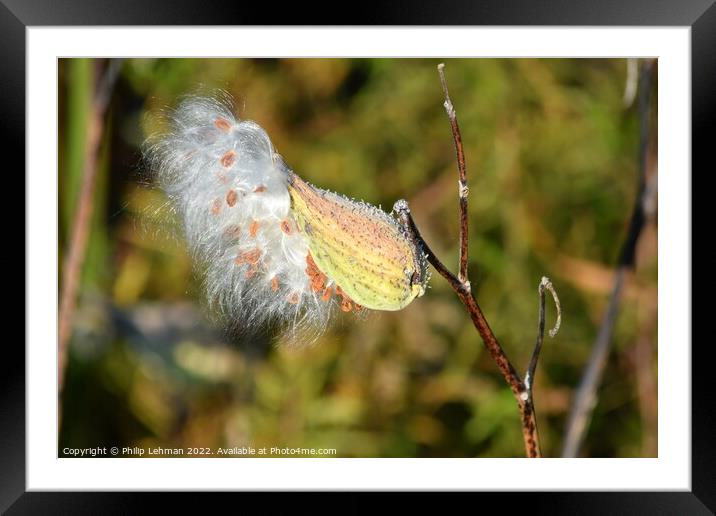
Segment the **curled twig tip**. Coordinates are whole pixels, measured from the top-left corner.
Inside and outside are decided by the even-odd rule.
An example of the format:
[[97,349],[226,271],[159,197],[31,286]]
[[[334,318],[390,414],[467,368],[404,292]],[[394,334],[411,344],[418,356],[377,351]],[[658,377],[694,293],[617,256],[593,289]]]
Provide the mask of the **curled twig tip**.
[[561,325],[561,307],[559,299],[555,289],[549,278],[543,276],[540,283],[539,290],[540,294],[546,289],[552,294],[557,312],[557,318],[554,326],[548,333],[551,338],[555,337],[559,330]]

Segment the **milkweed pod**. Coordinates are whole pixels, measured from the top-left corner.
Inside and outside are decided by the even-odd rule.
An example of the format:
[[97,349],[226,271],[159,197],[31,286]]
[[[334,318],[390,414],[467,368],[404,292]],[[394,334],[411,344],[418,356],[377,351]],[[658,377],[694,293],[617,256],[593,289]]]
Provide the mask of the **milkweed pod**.
[[395,219],[375,206],[318,188],[306,182],[293,172],[288,172],[288,187],[291,198],[291,209],[298,226],[304,235],[314,261],[319,269],[330,278],[355,302],[367,308],[377,310],[401,310],[414,299],[423,295],[427,281],[427,263],[423,252],[416,241],[412,240]]
[[238,327],[249,330],[275,323],[284,324],[292,335],[299,335],[298,330],[314,330],[317,335],[325,328],[333,311],[360,312],[364,307],[377,310],[399,310],[423,293],[427,279],[426,260],[418,244],[412,241],[397,220],[376,207],[312,186],[293,173],[275,150],[267,133],[256,122],[234,118],[230,98],[188,97],[174,110],[167,113],[168,132],[151,136],[145,146],[145,154],[157,185],[166,193],[171,208],[181,221],[185,238],[195,262],[199,266],[208,304]]

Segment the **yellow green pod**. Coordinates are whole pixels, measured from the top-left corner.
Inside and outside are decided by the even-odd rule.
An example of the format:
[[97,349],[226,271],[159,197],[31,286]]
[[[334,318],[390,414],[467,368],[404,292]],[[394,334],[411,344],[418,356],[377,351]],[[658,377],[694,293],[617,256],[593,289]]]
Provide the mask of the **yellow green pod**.
[[312,257],[320,271],[335,282],[355,303],[374,310],[399,310],[424,293],[427,280],[427,264],[424,254],[415,242],[410,239],[395,219],[376,207],[316,187],[304,181],[293,172],[289,172],[288,186],[291,199],[291,209],[300,231],[305,235]]

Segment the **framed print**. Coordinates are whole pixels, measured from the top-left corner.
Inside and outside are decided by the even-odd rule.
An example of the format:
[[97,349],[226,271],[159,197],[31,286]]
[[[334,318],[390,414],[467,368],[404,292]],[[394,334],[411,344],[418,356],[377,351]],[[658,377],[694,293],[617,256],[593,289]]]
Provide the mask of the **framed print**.
[[128,497],[82,491],[420,490],[529,492],[516,503],[568,513],[585,503],[599,511],[705,513],[713,509],[713,463],[703,348],[691,343],[691,189],[691,169],[703,159],[714,86],[714,7],[707,2],[681,6],[672,19],[654,6],[574,4],[560,13],[481,6],[455,10],[357,15],[352,26],[257,26],[208,13],[197,5],[113,13],[95,4],[43,9],[6,2],[2,9],[8,143],[19,149],[25,132],[26,208],[26,346],[5,378],[2,507],[21,514],[51,504],[70,512],[79,499],[104,507]]

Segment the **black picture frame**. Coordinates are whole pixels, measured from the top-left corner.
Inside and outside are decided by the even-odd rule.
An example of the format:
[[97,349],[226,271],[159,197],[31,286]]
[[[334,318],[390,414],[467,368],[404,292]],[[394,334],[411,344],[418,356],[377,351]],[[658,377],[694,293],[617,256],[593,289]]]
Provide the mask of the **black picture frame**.
[[[5,156],[17,156],[16,170],[25,170],[25,154],[16,151],[25,148],[25,76],[26,29],[31,26],[56,25],[186,25],[320,24],[455,25],[687,26],[691,28],[692,118],[692,170],[700,168],[705,174],[713,145],[709,138],[716,104],[716,7],[713,0],[614,0],[595,2],[591,0],[553,1],[545,4],[528,0],[453,1],[404,5],[399,2],[381,6],[362,3],[350,7],[348,16],[342,19],[336,10],[332,20],[316,18],[320,9],[301,4],[278,8],[268,4],[248,6],[244,3],[221,0],[210,5],[194,0],[163,0],[150,2],[91,0],[0,0],[0,47],[3,93],[0,97],[3,121],[0,125]],[[692,345],[692,490],[688,492],[554,493],[509,493],[511,510],[528,510],[532,514],[711,514],[716,510],[716,455],[713,436],[716,424],[708,349],[712,343],[707,339]],[[20,345],[6,342],[0,366],[0,419],[0,510],[9,514],[60,513],[74,514],[135,513],[146,507],[143,497],[125,493],[26,492],[25,391],[25,353]],[[183,509],[207,508],[206,496],[172,493],[162,504],[181,504]],[[710,303],[692,303],[692,313],[705,315]],[[694,261],[691,274],[705,273],[697,277],[710,277],[705,267]],[[684,340],[668,345],[689,345],[698,341],[684,330]],[[711,220],[712,216],[692,212],[692,223]],[[423,497],[414,497],[415,501],[425,507]],[[358,500],[348,506],[356,508],[364,503]],[[713,264],[714,254],[703,255]]]

